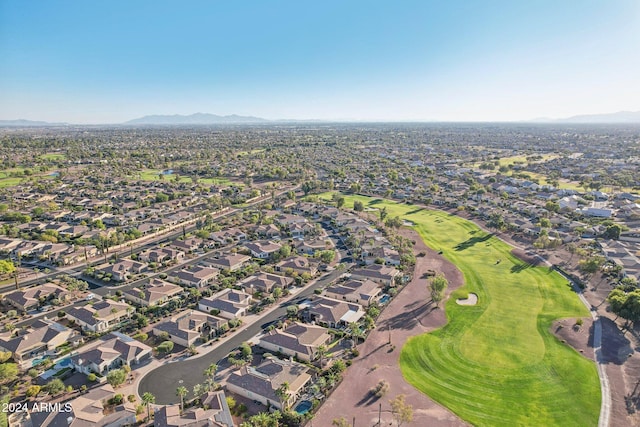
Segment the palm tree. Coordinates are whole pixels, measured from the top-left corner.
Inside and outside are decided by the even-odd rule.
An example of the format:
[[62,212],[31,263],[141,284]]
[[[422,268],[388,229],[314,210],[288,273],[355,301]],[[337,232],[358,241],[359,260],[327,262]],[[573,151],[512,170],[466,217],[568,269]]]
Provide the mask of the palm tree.
[[212,391],[215,387],[214,388],[215,382],[215,375],[218,368],[218,364],[213,363],[209,365],[209,366],[204,372],[206,377],[208,377],[207,381],[208,391]]
[[176,393],[180,398],[181,400],[181,411],[184,411],[184,397],[187,395],[188,391],[186,387],[182,386],[181,386],[177,388]]
[[359,340],[359,339],[364,337],[364,334],[357,323],[353,322],[349,324],[350,332],[351,330],[350,335],[354,343],[354,349],[357,344],[358,344]]
[[289,397],[289,393],[288,393],[290,388],[289,383],[285,381],[278,388],[275,392],[275,393],[278,397],[280,400],[281,405],[281,409],[283,410],[287,409],[284,407],[287,405]]
[[145,392],[142,396],[142,403],[146,405],[147,407],[147,420],[151,419],[150,418],[150,404],[155,403],[155,396],[151,393],[149,392]]
[[327,348],[325,345],[320,345],[316,350],[317,357],[319,358],[320,369],[324,368],[323,367],[323,359],[326,354],[328,349]]

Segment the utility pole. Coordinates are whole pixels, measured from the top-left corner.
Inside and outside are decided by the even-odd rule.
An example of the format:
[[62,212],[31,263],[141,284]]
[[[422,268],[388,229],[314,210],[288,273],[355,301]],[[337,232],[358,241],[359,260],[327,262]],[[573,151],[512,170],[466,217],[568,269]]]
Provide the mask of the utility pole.
[[379,407],[379,418],[377,426],[380,427],[381,425],[381,408],[382,404],[380,402]]

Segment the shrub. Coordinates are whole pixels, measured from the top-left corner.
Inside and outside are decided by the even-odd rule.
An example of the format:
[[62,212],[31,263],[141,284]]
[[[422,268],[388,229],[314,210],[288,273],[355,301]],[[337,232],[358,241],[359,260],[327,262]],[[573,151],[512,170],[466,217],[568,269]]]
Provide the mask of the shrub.
[[87,377],[88,381],[94,382],[98,379],[97,378],[96,374],[92,373],[89,373]]
[[27,397],[32,397],[36,396],[40,393],[41,389],[42,388],[38,385],[32,385],[27,389],[26,394]]

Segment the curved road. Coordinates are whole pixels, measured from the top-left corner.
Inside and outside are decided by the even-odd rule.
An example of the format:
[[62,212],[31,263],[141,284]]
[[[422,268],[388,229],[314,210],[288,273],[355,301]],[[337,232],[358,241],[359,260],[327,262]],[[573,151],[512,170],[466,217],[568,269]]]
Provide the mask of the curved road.
[[277,308],[267,313],[258,320],[251,324],[243,327],[241,331],[237,333],[229,339],[217,345],[215,349],[199,357],[194,357],[181,361],[164,364],[146,374],[139,382],[138,391],[139,396],[146,392],[151,392],[156,398],[156,404],[175,404],[181,402],[176,394],[176,387],[185,386],[190,392],[195,384],[204,382],[204,372],[211,363],[218,363],[241,344],[249,340],[262,331],[262,325],[286,316],[286,307],[293,302],[299,302],[312,295],[314,290],[328,284],[346,271],[341,269],[333,271],[323,276],[288,299],[279,304]]

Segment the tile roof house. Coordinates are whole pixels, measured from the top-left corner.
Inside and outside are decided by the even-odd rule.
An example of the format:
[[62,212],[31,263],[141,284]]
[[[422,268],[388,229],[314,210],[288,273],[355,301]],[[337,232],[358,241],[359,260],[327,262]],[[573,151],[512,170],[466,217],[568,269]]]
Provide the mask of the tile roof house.
[[83,394],[67,402],[70,407],[71,411],[31,411],[29,415],[30,425],[42,427],[118,427],[136,424],[136,405],[125,400],[121,405],[111,407],[109,411],[105,412],[108,400],[115,395],[115,391],[111,385],[104,384],[90,390],[87,394]]
[[216,334],[216,331],[227,321],[225,320],[202,312],[191,310],[188,310],[175,314],[165,321],[154,325],[152,331],[154,335],[158,336],[164,333],[168,333],[170,340],[179,345],[187,347],[196,343],[199,338],[203,337],[207,339]]
[[324,295],[333,299],[356,303],[366,307],[370,305],[375,301],[382,291],[379,284],[367,279],[363,280],[350,280],[338,283],[324,289]]
[[97,302],[92,305],[88,304],[82,307],[72,307],[67,310],[67,318],[74,321],[84,329],[94,332],[104,332],[116,326],[126,318],[133,314],[134,308],[123,302],[119,302],[106,299],[101,301]]
[[255,242],[248,242],[243,245],[251,252],[252,256],[261,259],[267,259],[272,256],[276,253],[281,249],[281,245],[279,243],[268,241],[259,241]]
[[182,293],[185,290],[180,286],[169,283],[159,279],[152,279],[148,285],[143,289],[136,287],[129,289],[123,291],[122,296],[127,300],[139,305],[147,307],[154,306],[160,306],[165,304],[171,299]]
[[164,406],[154,412],[154,427],[234,427],[232,416],[229,408],[227,404],[224,391],[220,390],[207,393],[200,398],[202,406],[207,409],[197,408],[189,409],[181,414],[179,404]]
[[56,355],[55,348],[67,342],[76,341],[81,341],[81,338],[77,332],[58,323],[46,320],[37,320],[25,330],[21,331],[16,336],[15,332],[7,332],[0,335],[0,350],[13,352],[13,359],[23,367],[31,367],[33,360]]
[[309,258],[302,256],[291,256],[279,262],[275,267],[276,271],[286,272],[289,269],[299,274],[307,273],[312,276],[316,274],[318,270],[319,263]]
[[325,325],[329,327],[336,327],[358,321],[364,316],[365,312],[359,304],[355,303],[350,303],[321,296],[313,300],[309,306],[305,311],[304,316],[310,321],[321,325]]
[[113,280],[118,281],[126,281],[129,275],[134,274],[138,274],[146,269],[146,265],[142,263],[135,261],[127,259],[123,259],[113,264],[101,269],[104,273],[112,275]]
[[207,259],[208,264],[221,270],[235,271],[243,267],[247,262],[251,260],[251,256],[240,254],[226,254],[217,258]]
[[316,358],[318,347],[327,343],[331,337],[328,333],[328,329],[323,327],[296,322],[283,330],[277,329],[271,330],[260,338],[259,346],[271,352],[277,352],[306,361],[310,361]]
[[5,295],[5,301],[22,311],[29,311],[37,308],[47,300],[56,298],[62,301],[68,301],[72,294],[61,287],[51,283],[47,283],[22,290],[19,290]]
[[227,390],[249,399],[258,401],[265,405],[281,409],[283,405],[276,392],[281,385],[286,382],[289,386],[288,397],[284,402],[286,407],[290,407],[295,402],[303,388],[311,379],[311,375],[307,372],[308,368],[304,365],[291,361],[285,361],[274,358],[268,358],[256,367],[248,366],[243,367],[239,372],[232,373],[228,378],[226,386]]
[[219,274],[219,270],[216,268],[196,266],[188,270],[182,270],[170,276],[175,279],[180,285],[191,286],[198,288],[202,288],[212,283]]
[[258,292],[268,293],[272,292],[275,287],[283,289],[289,287],[293,282],[293,278],[281,276],[273,274],[261,272],[248,277],[238,283],[244,290],[246,292],[253,295],[253,293]]
[[119,368],[124,365],[132,367],[150,358],[152,351],[151,347],[123,334],[117,332],[113,332],[104,336],[97,341],[91,343],[79,350],[79,353],[72,356],[71,361],[72,365],[76,371],[88,374],[93,372],[104,375],[111,370]]
[[399,271],[393,267],[383,265],[373,264],[366,267],[352,271],[351,278],[359,280],[364,280],[368,279],[380,284],[387,286],[395,286],[394,279],[401,274]]
[[235,319],[245,315],[250,305],[252,299],[251,295],[241,291],[229,289],[224,289],[224,290],[210,297],[202,298],[198,304],[198,309],[206,313],[217,312],[219,316],[228,319]]
[[221,245],[233,242],[238,242],[246,240],[247,236],[244,232],[237,228],[229,228],[231,229],[222,230],[210,233],[208,237],[210,239]]

